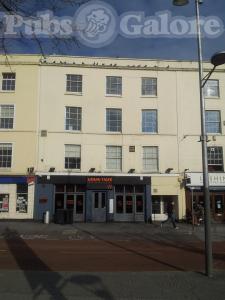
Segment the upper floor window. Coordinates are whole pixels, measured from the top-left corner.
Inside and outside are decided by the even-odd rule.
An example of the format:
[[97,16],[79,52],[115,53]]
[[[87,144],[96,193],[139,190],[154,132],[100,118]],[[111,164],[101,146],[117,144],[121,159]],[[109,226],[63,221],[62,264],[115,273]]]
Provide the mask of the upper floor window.
[[82,114],[82,108],[76,107],[66,107],[66,111],[65,128],[66,130],[70,130],[79,131],[81,130]]
[[13,129],[14,119],[14,105],[0,105],[0,129]]
[[0,143],[0,168],[11,168],[12,164],[12,144],[8,143]]
[[115,132],[122,132],[122,110],[120,109],[113,109],[109,108],[111,109],[106,109],[106,131]]
[[210,97],[215,98],[213,97],[218,98],[220,96],[219,87],[219,80],[208,80],[206,84],[205,83],[204,92],[205,97]]
[[107,146],[106,149],[106,169],[109,170],[121,171],[122,167],[122,147],[120,146]]
[[114,95],[121,96],[122,94],[122,77],[114,76],[107,76],[106,79],[107,80],[106,93],[108,95]]
[[157,133],[158,129],[157,120],[157,110],[142,110],[142,132],[151,133]]
[[67,79],[66,90],[67,92],[78,93],[82,93],[82,75],[67,74]]
[[2,73],[2,90],[5,91],[15,91],[15,87],[16,75],[15,73]]
[[143,170],[146,171],[153,172],[157,172],[158,170],[158,147],[152,146],[145,146],[147,147],[143,147]]
[[79,145],[65,145],[65,169],[80,169],[81,167],[81,146]]
[[208,168],[210,172],[217,171],[222,171],[223,173],[223,148],[221,147],[209,147],[207,148],[208,160]]
[[206,132],[209,133],[221,133],[221,122],[220,111],[207,111],[205,112],[206,124]]
[[142,78],[142,96],[157,96],[157,78],[152,78],[144,77],[146,78]]

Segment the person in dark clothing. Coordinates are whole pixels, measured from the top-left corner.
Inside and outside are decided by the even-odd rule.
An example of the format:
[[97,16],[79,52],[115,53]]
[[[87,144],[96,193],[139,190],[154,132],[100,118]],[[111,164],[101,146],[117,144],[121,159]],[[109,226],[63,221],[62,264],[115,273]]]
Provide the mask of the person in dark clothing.
[[168,222],[171,221],[172,224],[174,229],[178,229],[178,227],[176,225],[176,218],[175,213],[174,202],[169,201],[167,204],[167,209],[166,214],[167,212],[167,218],[166,220],[161,222],[161,228],[163,225],[164,224]]

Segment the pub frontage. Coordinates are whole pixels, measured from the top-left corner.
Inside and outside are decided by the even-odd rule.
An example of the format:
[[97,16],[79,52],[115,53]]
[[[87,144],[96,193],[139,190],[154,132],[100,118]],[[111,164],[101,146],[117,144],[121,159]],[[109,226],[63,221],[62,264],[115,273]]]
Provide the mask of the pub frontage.
[[[211,216],[213,222],[218,222],[222,223],[225,222],[225,173],[209,173],[210,198]],[[185,177],[186,185],[186,206],[187,210],[192,211],[192,209],[196,207],[201,207],[204,211],[204,206],[203,183],[203,177],[202,173],[186,173]]]
[[35,197],[34,218],[42,221],[44,213],[49,212],[51,220],[57,221],[57,217],[63,211],[69,215],[70,222],[149,222],[151,219],[151,178],[148,176],[119,175],[85,174],[68,174],[64,175],[60,174],[44,173],[46,174],[38,174],[36,178],[36,190]]

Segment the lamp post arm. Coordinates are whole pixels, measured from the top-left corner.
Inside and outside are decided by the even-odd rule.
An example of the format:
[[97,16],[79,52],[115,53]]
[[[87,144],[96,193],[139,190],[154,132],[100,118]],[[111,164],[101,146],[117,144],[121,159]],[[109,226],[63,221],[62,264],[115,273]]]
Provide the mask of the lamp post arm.
[[204,87],[208,81],[215,70],[216,68],[216,66],[214,66],[212,70],[202,79],[202,83],[201,87],[204,88]]

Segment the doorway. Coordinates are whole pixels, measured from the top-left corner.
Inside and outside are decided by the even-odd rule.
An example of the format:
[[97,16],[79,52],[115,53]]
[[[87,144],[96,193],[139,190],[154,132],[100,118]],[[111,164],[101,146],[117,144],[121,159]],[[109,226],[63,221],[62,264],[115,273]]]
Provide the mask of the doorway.
[[92,221],[95,222],[106,222],[106,200],[107,192],[101,191],[96,191],[92,192]]

